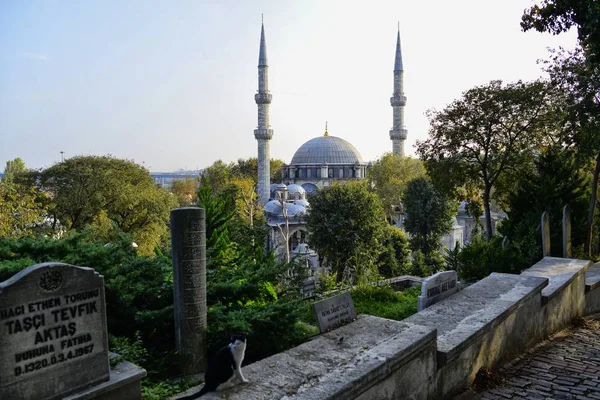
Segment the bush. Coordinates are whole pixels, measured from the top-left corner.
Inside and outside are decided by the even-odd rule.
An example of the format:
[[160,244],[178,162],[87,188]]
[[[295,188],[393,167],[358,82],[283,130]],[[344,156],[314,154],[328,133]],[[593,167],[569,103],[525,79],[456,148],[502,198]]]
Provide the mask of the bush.
[[463,248],[458,255],[458,274],[461,279],[470,280],[478,280],[483,278],[493,272],[497,272],[518,274],[523,270],[531,266],[541,259],[541,243],[538,243],[535,231],[531,230],[528,234],[521,236],[522,241],[510,243],[503,249],[502,244],[503,238],[499,236],[494,236],[487,244],[483,236],[473,236],[472,242]]

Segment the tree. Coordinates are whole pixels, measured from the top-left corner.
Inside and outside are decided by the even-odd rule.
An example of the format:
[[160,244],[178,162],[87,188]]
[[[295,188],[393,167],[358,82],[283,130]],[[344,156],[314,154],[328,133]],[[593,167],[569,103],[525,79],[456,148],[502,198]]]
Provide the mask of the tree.
[[379,273],[387,278],[411,273],[410,267],[411,267],[410,257],[411,253],[410,249],[409,242],[403,230],[395,226],[387,225],[384,231],[383,246],[383,250],[379,258]]
[[530,8],[525,10],[522,17],[521,26],[524,31],[534,29],[540,32],[549,32],[553,34],[558,34],[568,31],[571,27],[576,26],[578,31],[578,39],[581,46],[585,51],[589,61],[596,68],[600,68],[600,6],[597,0],[542,0],[541,6],[537,4]]
[[442,111],[428,111],[431,126],[428,139],[417,143],[419,153],[435,182],[446,181],[456,184],[469,182],[477,186],[483,193],[482,197],[486,222],[486,241],[492,237],[492,230],[490,206],[492,189],[500,177],[522,162],[523,158],[529,155],[537,142],[540,124],[549,98],[547,84],[540,82],[524,83],[520,82],[503,85],[501,81],[493,81],[486,85],[473,88],[463,93],[462,98],[454,101]]
[[16,158],[13,160],[8,160],[5,167],[3,180],[13,181],[17,175],[21,174],[27,171],[25,165],[25,164],[21,158]]
[[409,157],[401,157],[392,153],[386,153],[380,159],[376,161],[368,171],[368,178],[375,192],[381,201],[388,220],[392,220],[395,213],[393,208],[400,205],[402,196],[406,188],[409,181],[416,178],[425,177],[426,172],[422,161],[418,159]]
[[180,207],[189,206],[190,204],[194,204],[197,200],[196,191],[196,185],[198,180],[194,178],[186,178],[180,179],[173,180],[170,186],[170,190],[176,197],[178,203]]
[[600,67],[591,67],[581,49],[570,52],[560,51],[554,53],[553,57],[546,63],[551,82],[564,95],[564,124],[568,128],[561,138],[567,145],[576,147],[580,165],[584,165],[593,159],[595,164],[592,175],[591,186],[591,195],[589,203],[586,230],[585,252],[587,257],[591,257],[591,246],[593,234],[594,217],[597,200],[598,182],[600,171]]
[[37,232],[37,228],[43,223],[46,214],[41,201],[45,196],[25,181],[21,182],[20,177],[28,172],[23,161],[19,158],[7,161],[3,178],[0,182],[0,237],[18,238],[33,235]]
[[[225,164],[222,160],[217,160],[210,166],[204,169],[201,174],[201,183],[204,183],[207,178],[210,182],[211,188],[217,193],[227,190],[231,188],[230,184],[232,179],[252,179],[256,183],[258,180],[258,159],[254,157],[246,159],[239,158],[236,163]],[[270,159],[270,166],[271,183],[280,183],[282,179],[282,169],[284,162],[278,159]]]
[[41,190],[49,192],[52,200],[49,206],[49,213],[67,229],[79,231],[92,222],[104,209],[108,218],[117,223],[118,227],[125,232],[131,234],[138,245],[141,254],[151,254],[163,235],[167,233],[167,226],[170,210],[176,206],[175,200],[169,192],[156,186],[147,170],[131,161],[105,156],[77,156],[65,160],[39,173],[39,183]]
[[256,215],[262,213],[262,206],[255,189],[256,183],[250,178],[236,178],[231,181],[231,185],[235,186],[235,203],[237,212],[240,219],[246,223],[250,227],[254,226],[254,222]]
[[435,269],[439,269],[444,260],[439,252],[441,244],[441,238],[451,230],[454,217],[457,211],[457,204],[436,190],[429,181],[423,178],[418,178],[410,181],[403,197],[405,211],[404,228],[410,236],[412,251],[421,251],[425,257],[427,263]]
[[508,236],[513,244],[524,240],[523,235],[529,235],[529,228],[537,228],[540,223],[540,216],[545,210],[549,213],[551,228],[551,247],[553,256],[562,256],[562,234],[560,229],[562,222],[562,210],[565,205],[569,205],[571,209],[572,227],[572,240],[573,248],[582,248],[586,238],[585,223],[589,180],[586,173],[578,167],[574,149],[566,149],[561,146],[556,146],[545,150],[536,158],[532,169],[520,177],[516,191],[508,196],[508,218],[504,220],[500,228],[503,235]]
[[307,223],[311,247],[317,250],[321,256],[326,257],[329,264],[335,272],[337,281],[341,281],[346,267],[364,267],[372,264],[381,251],[381,243],[386,225],[385,216],[380,202],[376,195],[368,191],[364,182],[349,182],[324,188],[312,195],[310,201],[310,212],[307,217]]

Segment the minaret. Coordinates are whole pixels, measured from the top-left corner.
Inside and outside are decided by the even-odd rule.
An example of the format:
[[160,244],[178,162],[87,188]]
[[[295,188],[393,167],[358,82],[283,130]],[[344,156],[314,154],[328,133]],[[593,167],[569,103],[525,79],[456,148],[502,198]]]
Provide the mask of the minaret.
[[255,99],[258,109],[258,125],[253,134],[258,142],[258,178],[257,191],[263,205],[270,200],[270,141],[273,135],[270,122],[270,105],[272,97],[268,89],[268,68],[266,46],[264,30],[264,24],[261,23],[261,32],[258,71],[258,93],[255,94]]
[[390,99],[391,106],[393,107],[393,127],[389,132],[390,138],[393,144],[392,152],[404,158],[404,141],[407,136],[407,131],[404,126],[404,108],[407,99],[403,92],[403,67],[401,49],[399,25],[398,27],[398,31],[395,57],[394,72],[394,88],[393,95]]

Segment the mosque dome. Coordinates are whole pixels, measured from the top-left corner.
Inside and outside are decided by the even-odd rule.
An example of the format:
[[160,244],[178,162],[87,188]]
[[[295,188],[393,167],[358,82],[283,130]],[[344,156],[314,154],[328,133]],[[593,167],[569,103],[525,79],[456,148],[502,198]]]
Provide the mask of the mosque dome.
[[338,137],[326,135],[311,139],[302,145],[295,153],[290,164],[295,165],[310,164],[314,165],[323,164],[331,165],[342,164],[364,164],[363,160],[357,149],[350,143]]

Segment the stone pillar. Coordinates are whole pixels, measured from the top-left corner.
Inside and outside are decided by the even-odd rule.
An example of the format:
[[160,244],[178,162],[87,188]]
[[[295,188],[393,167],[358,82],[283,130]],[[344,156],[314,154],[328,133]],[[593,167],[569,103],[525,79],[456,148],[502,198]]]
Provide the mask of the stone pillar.
[[182,356],[182,372],[186,375],[194,375],[205,371],[207,359],[206,340],[207,316],[206,293],[206,245],[205,210],[197,207],[186,207],[172,210],[170,216],[170,223],[172,242],[172,253],[174,276],[174,299],[175,333],[176,348]]
[[563,258],[572,258],[571,237],[571,216],[570,209],[569,205],[565,205],[563,209],[563,219],[562,224],[563,232],[562,230],[563,236]]
[[543,257],[550,256],[551,252],[550,230],[549,227],[549,216],[546,211],[542,214],[541,221],[542,241],[542,245]]

